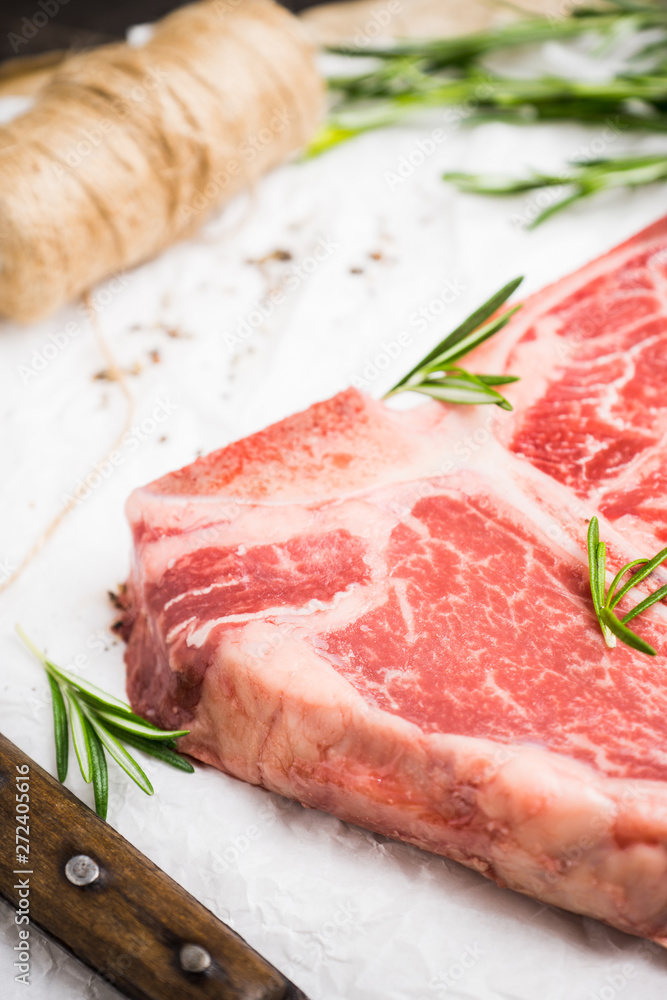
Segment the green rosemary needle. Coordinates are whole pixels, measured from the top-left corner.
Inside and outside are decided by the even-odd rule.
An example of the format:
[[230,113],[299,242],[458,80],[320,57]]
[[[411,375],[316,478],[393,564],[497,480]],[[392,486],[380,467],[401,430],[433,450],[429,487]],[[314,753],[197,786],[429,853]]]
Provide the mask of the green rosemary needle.
[[385,394],[385,398],[403,391],[413,391],[423,393],[441,401],[464,404],[494,404],[506,410],[512,410],[511,403],[492,387],[518,381],[518,377],[510,375],[487,375],[473,374],[463,369],[456,364],[461,358],[503,328],[521,305],[514,306],[495,318],[491,318],[522,282],[523,277],[518,277],[505,285],[443,340]]
[[[667,596],[667,585],[662,586],[641,601],[619,620],[613,609],[631,589],[649,576],[667,557],[667,548],[662,549],[651,559],[638,558],[624,565],[617,573],[608,589],[606,589],[606,546],[599,538],[599,523],[597,517],[592,517],[589,525],[587,539],[590,586],[594,608],[607,647],[614,648],[617,638],[633,648],[648,655],[655,656],[657,651],[638,635],[628,628],[626,623],[651,606]],[[621,582],[626,573],[638,566],[642,567],[621,586]]]
[[460,191],[481,195],[502,196],[512,195],[538,189],[560,187],[564,188],[564,195],[549,205],[528,224],[527,228],[533,228],[570,204],[600,192],[621,187],[631,188],[667,180],[667,154],[650,154],[652,155],[583,160],[573,162],[570,170],[559,174],[545,174],[537,172],[525,178],[513,178],[500,175],[479,175],[468,173],[454,172],[444,173],[443,179],[456,185]]
[[132,712],[130,706],[80,677],[58,667],[44,656],[17,625],[18,635],[46,670],[52,697],[57,771],[58,779],[63,783],[67,777],[69,752],[69,730],[83,779],[93,785],[96,813],[105,820],[108,808],[108,778],[106,753],[110,755],[143,791],[152,796],[154,788],[142,768],[126,749],[127,744],[190,774],[195,770],[191,763],[174,751],[175,739],[188,734],[188,730],[163,730]]

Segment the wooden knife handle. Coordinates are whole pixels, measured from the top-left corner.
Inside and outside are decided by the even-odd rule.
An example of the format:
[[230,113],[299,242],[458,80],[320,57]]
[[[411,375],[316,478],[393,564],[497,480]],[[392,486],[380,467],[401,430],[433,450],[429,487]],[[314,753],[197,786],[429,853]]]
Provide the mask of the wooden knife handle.
[[[36,924],[112,984],[134,1000],[205,1000],[308,1000],[303,994],[236,934],[0,733],[0,892],[17,912],[16,945],[21,943],[18,931]],[[92,859],[91,872],[100,871],[90,884],[74,884],[65,872],[69,860],[81,855]],[[183,965],[208,966],[200,971],[184,971]],[[27,912],[29,922],[20,919]]]

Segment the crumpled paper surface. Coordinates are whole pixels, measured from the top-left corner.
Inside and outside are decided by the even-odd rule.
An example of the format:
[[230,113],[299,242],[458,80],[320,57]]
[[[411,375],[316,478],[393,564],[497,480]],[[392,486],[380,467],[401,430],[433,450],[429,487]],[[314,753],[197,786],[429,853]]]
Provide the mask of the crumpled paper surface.
[[[77,304],[30,328],[0,326],[1,485],[0,577],[5,578],[77,487],[82,499],[12,588],[1,595],[0,730],[50,772],[55,770],[48,689],[44,673],[13,635],[16,621],[61,665],[71,667],[118,696],[124,691],[123,647],[108,630],[114,617],[106,596],[128,573],[130,540],[122,506],[132,488],[356,382],[378,396],[477,304],[516,274],[526,273],[525,292],[534,291],[618,243],[665,212],[664,186],[606,196],[568,211],[532,233],[523,228],[543,196],[493,200],[461,195],[438,179],[445,169],[554,169],[569,156],[661,147],[659,140],[629,139],[613,127],[538,126],[525,129],[490,123],[468,131],[438,111],[422,123],[367,135],[315,161],[286,165],[211,220],[197,236],[95,291],[101,329],[129,383],[136,410],[115,462],[89,477],[122,428],[127,406],[117,384],[103,378],[107,363],[87,318]],[[497,887],[460,865],[352,827],[199,765],[191,777],[145,760],[157,793],[150,799],[112,766],[109,821],[115,828],[244,937],[315,1000],[612,1000],[616,997],[664,998],[667,954],[628,936]],[[31,1000],[112,1000],[116,992],[32,928]],[[16,934],[12,910],[0,904],[0,996],[25,996],[12,967]],[[92,798],[71,760],[68,785],[87,802]]]

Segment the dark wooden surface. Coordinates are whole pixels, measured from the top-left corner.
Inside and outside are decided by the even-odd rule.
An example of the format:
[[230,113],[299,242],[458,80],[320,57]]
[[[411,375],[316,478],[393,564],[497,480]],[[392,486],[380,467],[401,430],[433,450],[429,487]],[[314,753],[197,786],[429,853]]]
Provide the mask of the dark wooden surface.
[[[87,47],[123,38],[127,27],[156,20],[182,4],[182,0],[116,0],[112,3],[102,3],[91,0],[42,0],[42,6],[39,0],[0,0],[0,60],[25,55],[34,55],[54,50]],[[295,12],[328,0],[282,0],[283,6]]]
[[[29,879],[29,921],[39,926],[116,987],[136,1000],[189,1000],[193,998],[224,1000],[306,1000],[305,996],[237,935],[7,739],[0,734],[0,892],[14,909],[18,904],[17,882]],[[18,863],[16,841],[16,779],[26,762],[29,766],[29,865]],[[97,862],[102,875],[90,886],[76,887],[64,875],[66,862],[74,855],[87,854]],[[207,973],[189,974],[182,972],[178,959],[180,947],[188,942],[204,946],[214,960]]]

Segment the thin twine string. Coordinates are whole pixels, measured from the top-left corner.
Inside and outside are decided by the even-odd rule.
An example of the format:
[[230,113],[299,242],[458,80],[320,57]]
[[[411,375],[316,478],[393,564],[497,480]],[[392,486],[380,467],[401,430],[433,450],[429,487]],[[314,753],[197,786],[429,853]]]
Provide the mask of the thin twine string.
[[[100,459],[90,467],[87,476],[91,476],[102,463],[109,460],[112,453],[119,449],[125,436],[131,428],[135,411],[135,403],[126,376],[118,364],[103,332],[99,316],[88,293],[82,298],[98,345],[105,361],[110,380],[117,383],[125,400],[125,416],[122,428],[111,445]],[[51,538],[67,517],[78,504],[78,499],[74,492],[66,503],[47,525],[18,566],[0,585],[0,594],[8,589],[22,574]]]

